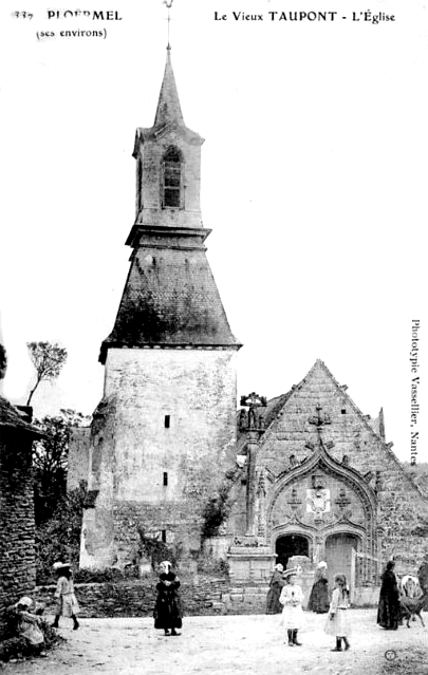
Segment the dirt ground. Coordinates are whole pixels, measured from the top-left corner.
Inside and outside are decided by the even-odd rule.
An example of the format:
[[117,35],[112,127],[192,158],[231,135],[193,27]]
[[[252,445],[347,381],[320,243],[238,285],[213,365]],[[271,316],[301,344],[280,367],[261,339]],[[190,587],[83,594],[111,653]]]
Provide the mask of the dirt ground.
[[139,674],[144,675],[232,675],[292,675],[304,673],[317,673],[324,675],[428,675],[428,627],[423,628],[418,620],[411,623],[411,628],[401,627],[396,631],[385,631],[376,626],[376,610],[351,610],[353,627],[350,651],[341,653],[331,653],[334,639],[323,633],[326,616],[305,613],[305,627],[298,633],[303,646],[290,648],[285,641],[284,631],[279,624],[279,616],[218,616],[185,618],[180,637],[164,637],[161,631],[154,631],[152,619],[82,619],[79,631],[71,631],[71,620],[63,619],[59,633],[67,640],[45,657],[6,664],[1,671],[6,675],[62,675],[67,673],[117,675]]

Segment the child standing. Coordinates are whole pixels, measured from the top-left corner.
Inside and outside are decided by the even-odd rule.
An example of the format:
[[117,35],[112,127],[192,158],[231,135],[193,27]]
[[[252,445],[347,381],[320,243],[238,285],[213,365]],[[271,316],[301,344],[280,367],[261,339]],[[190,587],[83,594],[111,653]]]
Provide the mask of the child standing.
[[330,651],[338,652],[342,650],[342,639],[344,644],[344,649],[347,650],[351,647],[348,639],[350,632],[350,625],[348,612],[349,606],[349,592],[345,574],[336,574],[334,581],[334,588],[330,605],[329,613],[325,630],[327,634],[336,636],[336,647]]
[[77,630],[80,625],[76,616],[79,612],[79,608],[75,594],[71,568],[68,563],[57,562],[52,566],[57,575],[57,588],[54,596],[57,598],[57,605],[55,619],[52,626],[58,629],[60,616],[68,617],[73,619],[73,630]]
[[289,646],[301,646],[297,639],[297,634],[303,623],[303,612],[302,608],[303,594],[301,587],[297,584],[296,569],[291,569],[283,573],[283,578],[288,579],[288,584],[282,589],[279,601],[283,606],[281,623],[287,630]]

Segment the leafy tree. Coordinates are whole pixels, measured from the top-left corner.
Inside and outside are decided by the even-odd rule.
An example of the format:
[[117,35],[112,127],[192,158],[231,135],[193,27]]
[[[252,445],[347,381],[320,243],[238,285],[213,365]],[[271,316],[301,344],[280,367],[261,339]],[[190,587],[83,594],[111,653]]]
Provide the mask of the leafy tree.
[[84,503],[86,495],[86,484],[82,481],[79,487],[61,496],[51,517],[37,527],[36,534],[37,566],[37,584],[53,582],[52,564],[57,560],[65,560],[72,564],[74,568],[78,568],[80,545],[80,540]]
[[71,428],[86,425],[90,419],[72,410],[61,410],[59,416],[47,416],[40,420],[35,420],[33,424],[39,428],[46,436],[33,444],[34,492],[36,525],[40,525],[51,517],[59,504],[66,494],[66,485],[68,465],[68,457]]
[[30,405],[31,400],[40,382],[44,380],[52,380],[57,378],[67,359],[67,350],[55,343],[45,342],[29,342],[27,345],[29,352],[30,358],[36,370],[37,377],[35,385],[30,392],[26,405]]

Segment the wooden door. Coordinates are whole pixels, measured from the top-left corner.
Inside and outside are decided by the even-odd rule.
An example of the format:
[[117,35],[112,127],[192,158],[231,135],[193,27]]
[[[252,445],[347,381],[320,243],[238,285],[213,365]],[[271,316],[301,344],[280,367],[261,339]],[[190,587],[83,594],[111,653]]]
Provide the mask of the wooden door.
[[327,538],[325,548],[325,561],[329,567],[327,569],[330,589],[332,589],[335,575],[339,573],[346,575],[347,582],[350,583],[351,579],[352,547],[357,551],[357,539],[354,535],[341,533],[341,534],[332,535]]

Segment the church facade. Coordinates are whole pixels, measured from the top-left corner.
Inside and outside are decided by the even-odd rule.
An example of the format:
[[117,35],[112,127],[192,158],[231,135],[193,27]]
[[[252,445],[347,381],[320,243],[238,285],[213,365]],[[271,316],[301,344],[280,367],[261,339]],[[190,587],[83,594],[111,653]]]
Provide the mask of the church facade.
[[[413,571],[422,558],[427,546],[428,503],[392,451],[392,443],[386,443],[383,410],[375,420],[360,411],[347,393],[347,386],[339,384],[324,363],[318,360],[303,379],[286,394],[267,402],[265,406],[254,404],[256,411],[250,418],[251,404],[241,418],[238,446],[243,470],[232,478],[230,486],[230,511],[223,530],[229,541],[230,560],[240,578],[256,577],[270,555],[287,566],[291,558],[305,563],[309,573],[320,560],[327,561],[330,580],[337,572],[345,573],[355,587],[376,586],[385,561],[396,558],[398,571]],[[260,550],[258,566],[250,554]],[[263,551],[267,557],[263,562]]]
[[[200,205],[200,170],[202,137],[185,126],[168,49],[165,71],[153,127],[137,129],[134,150],[136,162],[136,219],[126,242],[132,249],[130,268],[112,332],[101,345],[100,360],[105,367],[104,395],[94,414],[87,451],[88,492],[82,530],[81,567],[102,568],[138,562],[145,538],[164,542],[186,564],[197,558],[203,548],[206,554],[227,559],[235,580],[266,580],[276,562],[302,561],[309,578],[318,561],[327,560],[331,576],[338,571],[347,573],[357,587],[376,585],[382,563],[394,555],[407,570],[417,563],[425,549],[428,526],[428,504],[396,458],[386,440],[382,410],[376,421],[361,412],[322,361],[317,361],[302,381],[287,393],[268,402],[253,393],[241,401],[241,412],[236,413],[236,359],[240,345],[231,331],[206,255],[205,240],[211,232],[203,227]],[[75,460],[80,448],[74,447]]]

